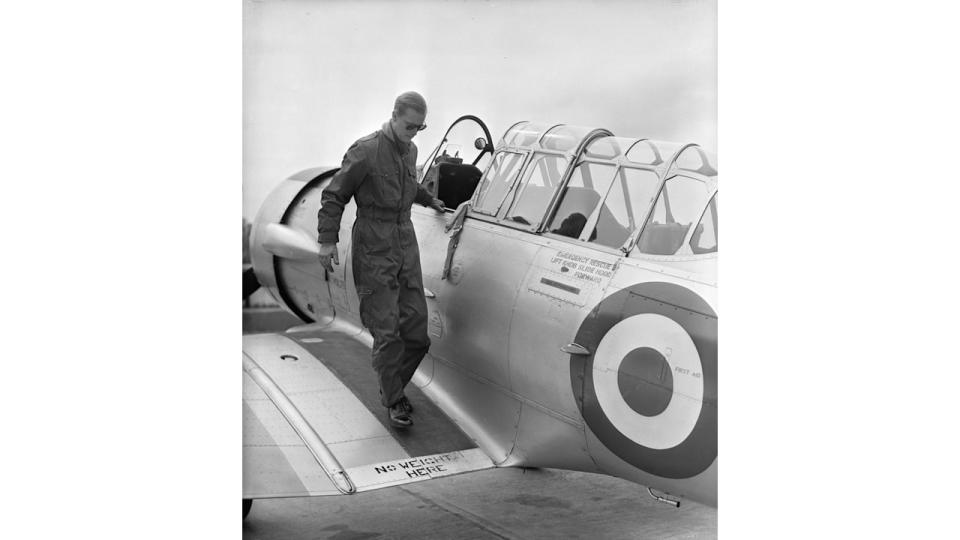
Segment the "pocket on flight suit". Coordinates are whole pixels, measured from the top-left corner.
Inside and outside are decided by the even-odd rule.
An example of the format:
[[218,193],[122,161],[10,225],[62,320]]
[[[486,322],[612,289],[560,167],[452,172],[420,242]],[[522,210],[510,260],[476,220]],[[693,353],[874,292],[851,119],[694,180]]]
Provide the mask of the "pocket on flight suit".
[[410,225],[410,233],[413,237],[413,241],[408,245],[404,247],[402,252],[403,262],[403,270],[400,277],[402,284],[411,289],[423,289],[422,272],[420,261],[419,248],[416,240],[415,233]]
[[375,173],[378,199],[377,206],[391,208],[395,207],[399,205],[401,196],[400,173],[399,169],[391,168],[379,170]]
[[401,279],[404,281],[404,285],[408,288],[413,289],[421,289],[423,285],[422,280],[421,272],[419,268],[415,270],[405,270],[404,274]]
[[376,221],[360,219],[354,225],[354,246],[353,265],[354,279],[359,295],[362,290],[371,292],[379,287],[397,288],[396,273],[390,270],[397,265],[392,244],[392,235],[388,226],[378,226]]
[[369,310],[369,299],[373,292],[373,288],[364,285],[360,285],[355,274],[356,289],[359,300],[359,311],[362,327],[369,329],[373,323],[370,319]]
[[374,256],[385,256],[391,251],[392,245],[392,236],[383,226],[378,226],[378,222],[374,220],[364,219],[359,219],[354,223],[353,234],[353,241],[357,255]]

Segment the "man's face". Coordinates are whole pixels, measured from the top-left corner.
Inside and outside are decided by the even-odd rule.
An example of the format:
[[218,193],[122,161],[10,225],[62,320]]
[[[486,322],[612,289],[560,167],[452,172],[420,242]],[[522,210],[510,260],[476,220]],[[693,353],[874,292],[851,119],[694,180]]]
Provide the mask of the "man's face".
[[391,121],[393,130],[398,139],[404,143],[409,143],[418,132],[420,127],[424,124],[425,114],[420,113],[411,108],[407,108],[402,115],[398,116],[395,113]]

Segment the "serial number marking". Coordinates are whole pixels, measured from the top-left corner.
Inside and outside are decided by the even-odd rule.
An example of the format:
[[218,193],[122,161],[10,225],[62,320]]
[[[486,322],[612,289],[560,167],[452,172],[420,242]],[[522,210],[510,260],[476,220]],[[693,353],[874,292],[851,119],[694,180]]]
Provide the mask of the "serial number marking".
[[674,369],[675,372],[685,375],[689,375],[695,378],[701,378],[703,373],[697,372],[691,372],[691,370],[677,366]]

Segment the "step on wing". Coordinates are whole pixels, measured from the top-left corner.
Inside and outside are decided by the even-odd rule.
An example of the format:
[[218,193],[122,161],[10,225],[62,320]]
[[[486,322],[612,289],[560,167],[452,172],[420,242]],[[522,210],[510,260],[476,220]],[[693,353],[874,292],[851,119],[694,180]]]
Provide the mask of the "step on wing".
[[413,385],[408,385],[407,394],[415,409],[415,425],[407,430],[394,430],[388,423],[385,409],[379,403],[378,386],[370,361],[370,348],[341,330],[312,329],[288,334],[252,334],[243,337],[243,495],[244,499],[348,494],[494,467],[492,461]]

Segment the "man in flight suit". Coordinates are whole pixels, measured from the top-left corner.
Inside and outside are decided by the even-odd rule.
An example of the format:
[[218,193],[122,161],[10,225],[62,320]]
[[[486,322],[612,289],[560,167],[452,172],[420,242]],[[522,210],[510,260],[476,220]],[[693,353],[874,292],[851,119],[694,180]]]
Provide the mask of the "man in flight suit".
[[322,194],[318,222],[319,260],[330,273],[339,261],[336,245],[343,208],[353,196],[357,204],[357,214],[352,233],[353,259],[353,275],[360,301],[360,319],[373,337],[372,363],[379,377],[381,402],[388,410],[388,418],[393,426],[403,428],[412,425],[412,407],[403,392],[430,346],[427,330],[427,309],[423,289],[418,244],[410,217],[411,207],[414,202],[443,213],[443,204],[416,181],[417,147],[410,141],[418,132],[426,128],[424,122],[427,110],[424,98],[416,92],[405,92],[396,99],[391,119],[376,132],[358,140],[347,150],[340,168]]

